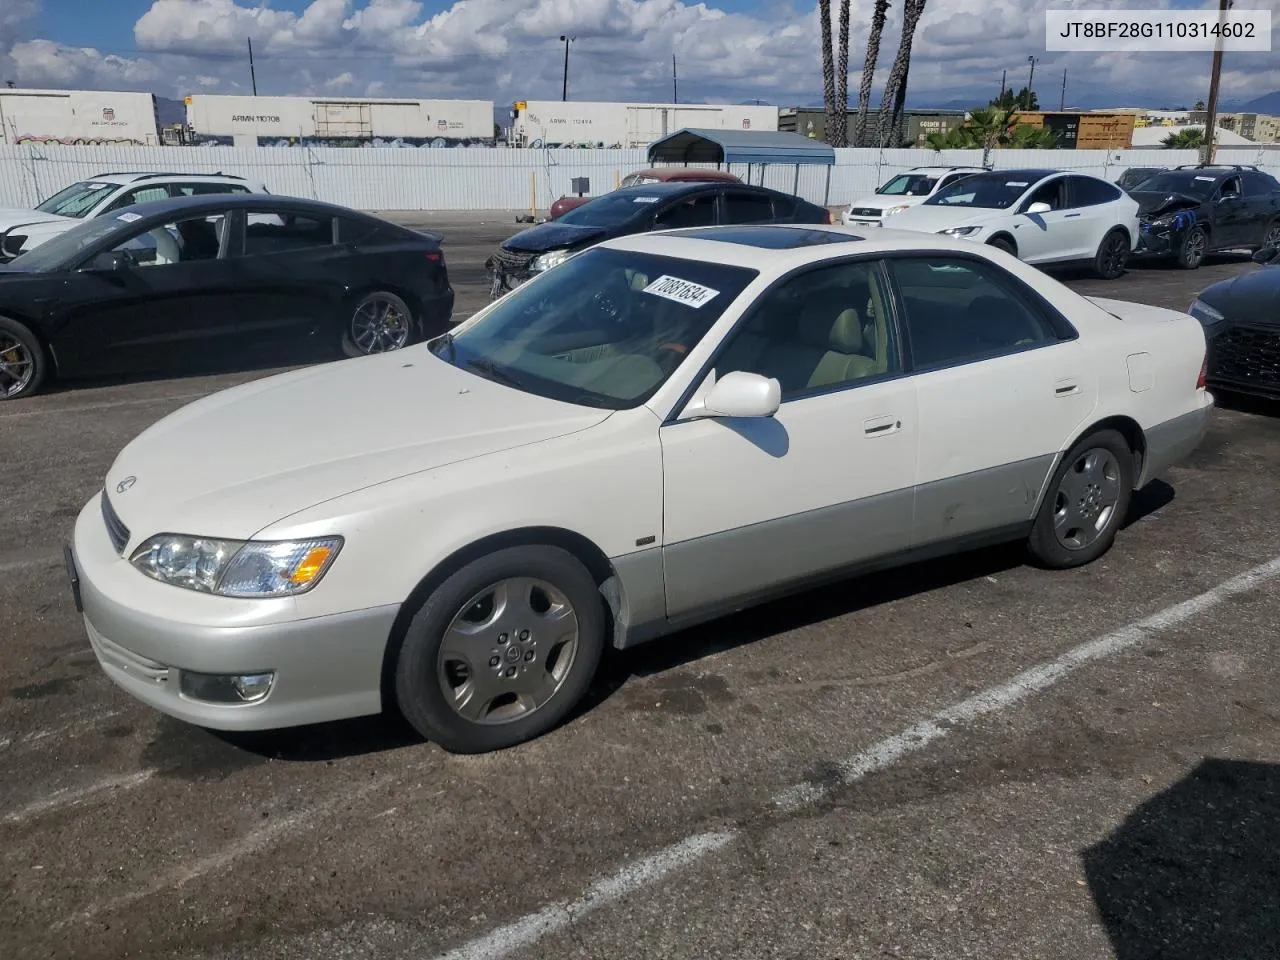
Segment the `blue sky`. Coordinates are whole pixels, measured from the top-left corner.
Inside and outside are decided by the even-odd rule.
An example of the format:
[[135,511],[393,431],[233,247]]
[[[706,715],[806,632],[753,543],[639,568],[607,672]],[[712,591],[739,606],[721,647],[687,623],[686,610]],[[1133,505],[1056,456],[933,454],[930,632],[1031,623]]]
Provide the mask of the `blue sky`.
[[[807,0],[466,0],[145,0],[0,0],[0,78],[31,86],[144,89],[170,97],[199,92],[248,93],[243,38],[253,34],[260,93],[456,97],[508,101],[559,97],[562,65],[559,33],[575,33],[569,89],[579,99],[667,100],[670,93],[671,54],[679,55],[681,99],[737,103],[756,98],[782,104],[811,103],[821,98],[816,1]],[[1068,106],[1177,105],[1206,97],[1210,54],[1049,54],[1044,51],[1044,10],[1050,7],[1115,8],[1113,0],[930,0],[915,39],[908,101],[919,106],[994,96],[1004,69],[1013,85],[1024,79],[1028,54],[1039,57],[1036,79],[1043,104],[1056,106],[1063,68],[1068,71]],[[1223,98],[1245,99],[1280,89],[1280,52],[1229,55],[1223,75]],[[857,91],[872,1],[853,0],[850,87]],[[878,92],[898,45],[902,0],[894,0],[874,85]],[[1217,0],[1125,0],[1124,6],[1208,9]],[[1237,5],[1276,9],[1280,0],[1238,0]]]

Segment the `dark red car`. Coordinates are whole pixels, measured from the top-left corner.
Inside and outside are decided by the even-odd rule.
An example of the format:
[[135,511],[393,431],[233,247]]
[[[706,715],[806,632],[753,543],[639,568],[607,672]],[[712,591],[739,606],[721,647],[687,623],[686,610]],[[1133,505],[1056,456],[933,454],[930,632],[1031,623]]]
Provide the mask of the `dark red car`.
[[[684,167],[647,168],[631,173],[620,182],[619,188],[666,182],[741,182],[739,177],[726,171]],[[563,196],[551,205],[549,212],[549,220],[556,220],[565,213],[594,199],[588,196]]]

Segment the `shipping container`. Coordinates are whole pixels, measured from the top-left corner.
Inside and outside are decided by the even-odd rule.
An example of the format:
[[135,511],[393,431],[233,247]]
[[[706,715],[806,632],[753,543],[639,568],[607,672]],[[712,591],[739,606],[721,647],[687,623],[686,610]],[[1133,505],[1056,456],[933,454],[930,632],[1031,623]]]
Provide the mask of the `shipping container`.
[[1131,149],[1136,118],[1133,113],[1110,113],[1044,112],[1025,111],[1016,113],[1015,122],[1037,128],[1049,128],[1059,135],[1058,147],[1069,149]]
[[642,148],[663,137],[684,128],[699,128],[774,131],[778,130],[778,109],[772,106],[697,104],[650,104],[574,101],[517,101],[513,106],[511,144],[518,147],[569,147],[615,149]]
[[343,146],[390,145],[443,147],[464,144],[491,144],[494,138],[493,102],[473,100],[409,100],[374,98],[326,98],[193,95],[186,98],[187,122],[194,142],[227,144],[236,146],[313,145]]
[[12,88],[0,90],[0,142],[8,144],[31,143],[77,145],[95,144],[156,145],[161,142],[155,100],[152,94]]

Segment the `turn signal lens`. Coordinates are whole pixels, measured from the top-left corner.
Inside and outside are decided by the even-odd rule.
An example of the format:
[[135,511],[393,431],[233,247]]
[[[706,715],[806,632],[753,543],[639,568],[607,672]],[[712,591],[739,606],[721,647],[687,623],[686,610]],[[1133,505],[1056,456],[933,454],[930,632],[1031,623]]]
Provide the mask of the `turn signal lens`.
[[1206,353],[1196,384],[1196,389],[1199,390],[1205,389],[1207,384],[1207,353]]
[[310,583],[325,567],[333,552],[333,547],[326,545],[317,545],[308,550],[290,577],[290,582],[296,586],[300,586]]

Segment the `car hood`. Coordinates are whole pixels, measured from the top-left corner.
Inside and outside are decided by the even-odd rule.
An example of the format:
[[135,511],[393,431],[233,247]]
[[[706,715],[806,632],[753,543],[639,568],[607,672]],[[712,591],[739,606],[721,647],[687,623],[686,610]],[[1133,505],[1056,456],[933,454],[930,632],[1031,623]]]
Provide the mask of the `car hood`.
[[1012,211],[996,209],[969,207],[947,207],[921,203],[894,216],[893,221],[893,228],[935,232],[959,226],[979,225],[1008,217]]
[[1141,191],[1130,191],[1128,195],[1138,202],[1138,212],[1140,217],[1153,217],[1183,209],[1197,209],[1203,204],[1201,200],[1188,194],[1173,192]]
[[207,396],[158,421],[123,448],[108,472],[104,487],[122,521],[138,538],[168,532],[243,539],[299,511],[370,486],[488,454],[565,435],[601,423],[612,411],[586,408],[528,394],[452,366],[419,345],[388,354],[318,365],[252,382]]
[[509,250],[531,253],[543,253],[551,250],[575,247],[603,238],[610,232],[610,228],[572,225],[552,221],[525,230],[504,242],[502,246]]
[[16,226],[36,223],[59,222],[75,222],[74,218],[69,218],[34,210],[17,208],[0,208],[0,232]]
[[1200,292],[1197,298],[1221,311],[1229,320],[1253,323],[1265,323],[1280,327],[1280,310],[1276,305],[1280,300],[1280,265],[1267,265],[1248,273],[1214,283]]

